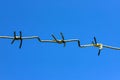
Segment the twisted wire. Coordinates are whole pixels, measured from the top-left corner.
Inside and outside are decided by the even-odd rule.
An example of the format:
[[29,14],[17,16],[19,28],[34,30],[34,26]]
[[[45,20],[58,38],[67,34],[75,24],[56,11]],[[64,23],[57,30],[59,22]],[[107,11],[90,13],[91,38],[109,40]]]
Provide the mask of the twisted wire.
[[90,47],[94,46],[92,47],[97,47],[99,49],[98,52],[98,56],[99,56],[101,51],[103,48],[107,48],[116,50],[120,50],[120,48],[116,47],[108,46],[109,45],[104,45],[101,43],[97,43],[97,41],[96,37],[94,37],[92,43],[90,44],[81,45],[80,40],[78,39],[67,39],[66,41],[62,32],[60,33],[61,37],[61,39],[60,40],[56,38],[54,34],[50,35],[53,37],[53,40],[40,40],[42,39],[38,36],[30,36],[24,37],[23,38],[22,33],[20,30],[19,35],[20,36],[17,35],[15,31],[14,32],[13,34],[15,35],[11,36],[0,36],[0,38],[7,39],[11,39],[12,40],[11,43],[12,44],[17,40],[19,40],[20,41],[19,48],[23,48],[22,47],[23,40],[34,39],[36,39],[40,42],[45,42],[54,43],[63,44],[65,48],[67,42],[77,42],[78,46],[78,47],[83,48]]

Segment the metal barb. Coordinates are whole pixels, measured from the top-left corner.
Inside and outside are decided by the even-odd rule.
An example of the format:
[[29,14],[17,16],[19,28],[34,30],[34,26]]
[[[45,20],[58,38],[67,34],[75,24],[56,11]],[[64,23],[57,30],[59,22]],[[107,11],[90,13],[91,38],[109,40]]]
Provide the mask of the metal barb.
[[14,30],[14,37],[11,43],[12,45],[15,41],[16,37],[16,32]]
[[22,46],[22,40],[23,42],[22,37],[22,32],[20,30],[20,43],[19,48],[23,47]]
[[56,42],[58,42],[57,38],[52,34],[52,36]]
[[98,54],[99,57],[100,55],[101,49],[99,49]]
[[65,39],[62,32],[60,32],[60,34],[62,38],[62,43],[64,44],[64,48],[66,46],[66,42],[64,41]]
[[97,44],[97,41],[95,36],[94,39],[94,43]]
[[65,39],[62,32],[60,32],[62,39],[62,40],[66,40]]

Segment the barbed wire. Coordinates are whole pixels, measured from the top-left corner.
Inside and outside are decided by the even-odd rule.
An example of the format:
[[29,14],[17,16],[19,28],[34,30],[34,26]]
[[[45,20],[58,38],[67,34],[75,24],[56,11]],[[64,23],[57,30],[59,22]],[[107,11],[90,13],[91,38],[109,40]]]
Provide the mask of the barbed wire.
[[120,50],[120,48],[116,47],[108,46],[109,45],[104,45],[101,43],[97,43],[97,40],[95,36],[92,42],[93,43],[83,45],[82,46],[79,39],[67,39],[66,41],[62,32],[60,33],[61,37],[61,39],[60,40],[56,38],[53,34],[51,35],[53,38],[53,40],[40,40],[42,39],[38,36],[30,36],[24,37],[23,38],[22,33],[20,30],[19,35],[20,36],[17,35],[15,31],[14,30],[14,35],[12,36],[0,36],[0,38],[7,39],[11,39],[12,40],[11,43],[12,44],[17,40],[19,40],[20,41],[19,48],[23,47],[22,46],[23,40],[34,39],[36,39],[40,42],[46,42],[53,43],[64,44],[64,48],[65,47],[67,42],[77,42],[78,46],[78,47],[82,48],[91,47],[91,46],[96,47],[99,49],[98,52],[98,56],[99,56],[101,51],[103,48],[107,48],[116,50]]

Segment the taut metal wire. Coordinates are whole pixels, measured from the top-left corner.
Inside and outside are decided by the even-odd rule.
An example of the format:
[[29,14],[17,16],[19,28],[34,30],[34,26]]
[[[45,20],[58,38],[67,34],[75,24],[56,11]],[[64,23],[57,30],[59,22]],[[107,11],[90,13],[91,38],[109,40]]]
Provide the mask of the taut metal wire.
[[103,48],[107,48],[116,50],[120,50],[120,48],[116,47],[108,46],[109,45],[104,45],[101,43],[97,43],[97,40],[95,36],[91,44],[87,44],[83,45],[80,44],[80,40],[78,39],[67,39],[66,41],[62,32],[60,34],[62,39],[60,39],[60,40],[55,37],[56,36],[52,34],[51,36],[53,37],[53,40],[41,40],[39,36],[30,36],[24,37],[23,38],[22,33],[20,30],[19,35],[18,37],[16,33],[14,30],[14,35],[12,36],[0,36],[0,38],[7,39],[11,39],[12,40],[11,43],[12,44],[17,40],[19,40],[20,41],[19,48],[23,47],[22,46],[23,40],[34,39],[36,39],[40,42],[48,42],[53,43],[64,44],[64,48],[65,47],[67,42],[77,42],[78,43],[78,47],[82,48],[91,47],[91,46],[96,47],[99,49],[98,54],[99,57],[101,51]]

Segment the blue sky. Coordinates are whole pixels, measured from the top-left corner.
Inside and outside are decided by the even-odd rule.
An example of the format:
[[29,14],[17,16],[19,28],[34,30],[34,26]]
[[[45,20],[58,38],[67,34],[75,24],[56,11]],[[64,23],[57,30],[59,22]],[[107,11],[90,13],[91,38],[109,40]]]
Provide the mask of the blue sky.
[[[98,42],[109,45],[113,46],[120,47],[120,30],[120,1],[118,0],[0,0],[0,35],[2,36],[6,35],[13,36],[13,31],[16,31],[19,36],[19,31],[22,31],[23,36],[31,36],[35,35],[40,37],[42,39],[52,39],[51,34],[55,34],[60,40],[61,38],[59,33],[62,31],[66,39],[73,39],[75,38],[80,40],[82,44],[86,44],[92,41],[95,35],[98,41]],[[118,51],[107,49],[102,49],[101,56],[97,56],[98,49],[93,47],[85,48],[82,49],[77,46],[77,43],[67,43],[67,46],[65,47],[61,44],[41,43],[36,40],[24,40],[23,43],[22,49],[19,49],[19,41],[17,41],[11,46],[11,40],[4,39],[0,39],[0,45],[1,43],[0,50],[1,50],[0,55],[0,80],[114,80],[120,80],[120,51]]]

